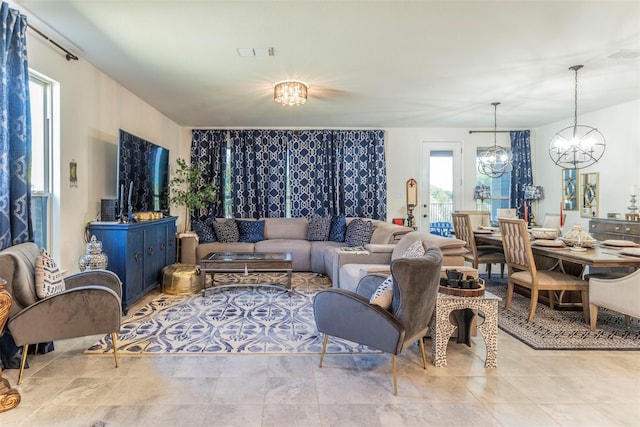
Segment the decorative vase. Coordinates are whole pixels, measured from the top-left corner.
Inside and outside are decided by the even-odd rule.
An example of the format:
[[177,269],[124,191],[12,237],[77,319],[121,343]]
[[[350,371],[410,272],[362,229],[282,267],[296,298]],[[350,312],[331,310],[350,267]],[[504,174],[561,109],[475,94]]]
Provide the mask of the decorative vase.
[[92,235],[90,241],[86,246],[86,254],[80,257],[79,262],[80,271],[102,269],[106,269],[108,262],[108,256],[102,252],[102,242],[98,241],[94,235]]

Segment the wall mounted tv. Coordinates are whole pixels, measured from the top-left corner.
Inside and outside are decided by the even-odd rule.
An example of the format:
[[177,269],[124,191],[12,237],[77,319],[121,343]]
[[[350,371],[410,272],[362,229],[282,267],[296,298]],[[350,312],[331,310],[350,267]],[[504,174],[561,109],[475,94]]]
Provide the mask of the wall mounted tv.
[[132,212],[159,211],[169,215],[169,150],[120,129],[119,133],[118,154],[118,200],[124,202],[124,213],[127,213],[129,192],[131,191],[131,198]]

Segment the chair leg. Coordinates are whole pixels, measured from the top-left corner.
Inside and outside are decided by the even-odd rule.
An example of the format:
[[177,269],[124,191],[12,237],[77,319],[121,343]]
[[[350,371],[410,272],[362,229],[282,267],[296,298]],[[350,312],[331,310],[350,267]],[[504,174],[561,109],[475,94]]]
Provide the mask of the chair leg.
[[505,310],[507,310],[508,309],[512,299],[513,295],[514,283],[509,280],[507,286],[507,293],[505,301]]
[[427,363],[424,344],[424,339],[422,336],[419,341],[421,352],[423,364],[423,368],[426,369],[427,369]]
[[324,336],[323,343],[322,347],[320,360],[319,367],[322,368],[323,360],[325,355],[327,342],[328,342],[328,336],[326,333]]
[[500,264],[501,278],[504,278],[504,270],[505,264],[503,263],[504,264]]
[[582,291],[581,292],[581,298],[583,309],[583,315],[584,321],[586,324],[590,324],[589,302],[589,295],[588,290],[584,290]]
[[531,291],[531,298],[529,312],[528,318],[527,322],[531,322],[534,316],[538,301],[538,289],[532,286]]
[[590,310],[590,330],[593,332],[597,331],[596,330],[597,319],[598,311],[598,306],[593,304],[589,304]]
[[626,327],[629,328],[631,327],[631,316],[627,315],[625,315],[625,319]]
[[554,301],[555,291],[551,290],[549,291],[548,292],[549,305],[552,310],[554,307]]
[[17,384],[18,385],[20,385],[22,381],[24,368],[26,363],[28,348],[28,344],[23,345],[23,352],[21,362],[18,379]]
[[117,354],[117,335],[119,335],[115,332],[114,332],[111,334],[113,349],[115,363],[115,367],[118,368],[119,366],[119,364]]
[[393,379],[394,391],[394,395],[398,396],[397,387],[397,375],[396,356],[394,355],[392,355],[392,361]]
[[487,262],[486,267],[488,278],[489,280],[491,277],[491,270],[492,266],[491,263],[488,263]]

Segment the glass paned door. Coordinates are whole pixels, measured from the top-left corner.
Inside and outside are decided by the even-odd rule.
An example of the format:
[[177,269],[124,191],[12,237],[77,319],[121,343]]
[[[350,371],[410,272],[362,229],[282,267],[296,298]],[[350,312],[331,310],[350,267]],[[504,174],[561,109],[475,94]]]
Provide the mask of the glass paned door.
[[423,142],[423,150],[421,170],[422,171],[421,182],[422,194],[420,208],[420,218],[419,229],[436,234],[448,236],[452,228],[451,215],[454,210],[459,209],[459,198],[462,193],[461,162],[461,142]]

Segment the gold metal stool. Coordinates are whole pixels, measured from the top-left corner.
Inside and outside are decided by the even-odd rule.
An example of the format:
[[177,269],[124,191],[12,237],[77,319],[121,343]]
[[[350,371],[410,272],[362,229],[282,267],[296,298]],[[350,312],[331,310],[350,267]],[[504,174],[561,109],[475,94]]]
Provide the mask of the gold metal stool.
[[177,263],[164,267],[162,271],[162,292],[171,295],[189,295],[199,293],[202,289],[202,285],[200,277],[200,269],[195,265]]

